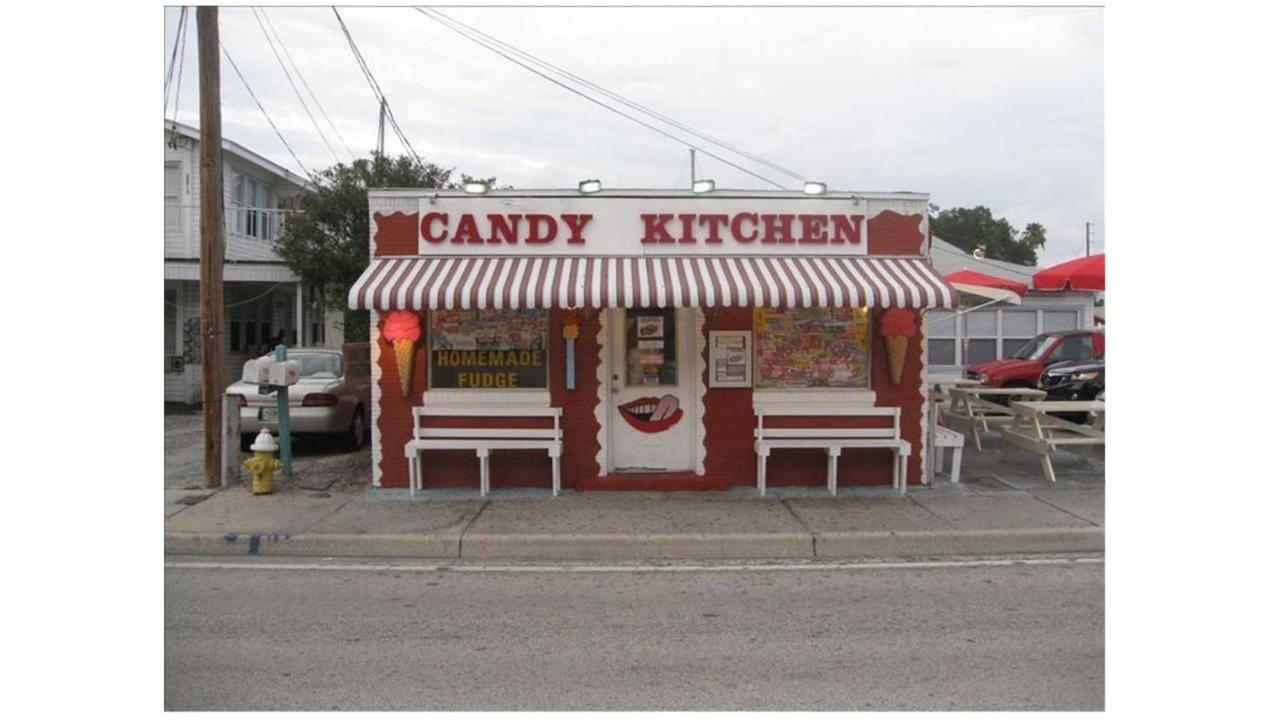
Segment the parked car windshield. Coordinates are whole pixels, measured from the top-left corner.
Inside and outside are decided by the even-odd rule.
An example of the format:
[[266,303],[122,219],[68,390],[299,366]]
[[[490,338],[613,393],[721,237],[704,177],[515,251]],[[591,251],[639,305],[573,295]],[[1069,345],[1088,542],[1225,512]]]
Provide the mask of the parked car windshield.
[[1014,359],[1029,360],[1038,360],[1046,353],[1053,344],[1055,337],[1051,335],[1041,335],[1028,341],[1012,354],[1010,357]]
[[335,379],[341,375],[341,357],[335,353],[311,353],[299,352],[289,354],[289,358],[299,361],[300,367],[300,377],[315,379]]

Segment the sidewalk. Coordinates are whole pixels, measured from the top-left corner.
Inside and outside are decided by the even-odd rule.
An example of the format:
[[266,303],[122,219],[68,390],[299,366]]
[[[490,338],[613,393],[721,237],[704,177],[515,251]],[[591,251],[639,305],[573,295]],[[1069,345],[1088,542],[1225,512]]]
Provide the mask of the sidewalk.
[[835,499],[820,488],[778,488],[763,499],[748,487],[720,493],[564,493],[556,499],[539,490],[498,490],[482,501],[474,490],[429,490],[410,500],[406,491],[354,487],[340,483],[326,493],[287,488],[274,495],[254,497],[244,485],[220,491],[166,490],[165,553],[170,554],[417,558],[503,561],[831,560],[964,555],[1102,551],[1104,547],[1104,491],[1102,461],[1064,453],[1054,456],[1059,479],[1053,486],[1040,478],[1037,460],[1022,452],[1003,464],[996,449],[966,454],[962,482],[954,485],[940,479],[931,487],[913,487],[905,498],[886,488],[843,488]]

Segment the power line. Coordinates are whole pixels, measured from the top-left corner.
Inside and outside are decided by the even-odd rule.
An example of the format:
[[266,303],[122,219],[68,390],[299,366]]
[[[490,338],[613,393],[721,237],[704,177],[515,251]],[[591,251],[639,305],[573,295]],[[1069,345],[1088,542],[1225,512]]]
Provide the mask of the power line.
[[[805,183],[809,178],[781,165],[703,133],[688,125],[666,115],[662,114],[562,68],[541,59],[485,32],[449,16],[433,8],[425,8],[428,12],[445,19],[493,42],[530,61],[555,73],[592,89],[610,98],[644,114],[748,159]],[[422,12],[424,8],[415,8]]]
[[174,43],[170,61],[165,77],[164,92],[164,98],[166,113],[168,108],[169,93],[174,75],[176,66],[180,43],[183,37],[183,33],[187,16],[188,8],[184,6],[180,8],[180,14],[175,32]]
[[353,160],[357,159],[357,155],[353,152],[343,136],[337,128],[311,88],[292,57],[285,43],[272,22],[265,8],[258,8],[280,46],[294,71],[330,128],[338,138]]
[[534,68],[509,55],[501,50],[458,29],[419,8],[413,8],[427,17],[478,45],[487,49],[515,64],[605,109],[681,144],[698,150],[704,154],[734,168],[783,190],[787,189],[784,185],[696,145],[605,103]]
[[303,172],[308,178],[313,177],[313,173],[307,169],[284,137],[254,93],[223,44],[219,43],[220,48],[247,91],[278,137]]
[[[179,109],[182,73],[185,62],[185,40],[189,26],[187,8],[183,6],[183,11],[180,16],[178,34],[175,40],[176,82],[175,89],[172,121],[176,126]],[[166,99],[166,112],[167,110],[167,97]]]
[[331,7],[336,17],[362,72],[378,100],[385,105],[386,117],[392,128],[402,145],[413,157],[421,168],[425,169],[425,164],[409,142],[394,116],[390,104],[364,58],[345,22],[336,7]]
[[268,45],[287,79],[296,96],[323,142],[329,150],[336,163],[342,163],[301,94],[282,58],[278,52],[272,39],[255,7],[250,8],[266,40]]

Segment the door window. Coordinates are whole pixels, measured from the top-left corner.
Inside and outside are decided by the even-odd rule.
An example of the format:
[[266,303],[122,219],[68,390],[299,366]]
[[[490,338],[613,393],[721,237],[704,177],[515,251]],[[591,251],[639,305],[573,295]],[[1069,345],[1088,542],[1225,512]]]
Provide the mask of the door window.
[[675,310],[671,308],[656,309],[634,308],[626,310],[626,347],[627,385],[632,386],[673,386],[678,384],[678,368],[676,350]]

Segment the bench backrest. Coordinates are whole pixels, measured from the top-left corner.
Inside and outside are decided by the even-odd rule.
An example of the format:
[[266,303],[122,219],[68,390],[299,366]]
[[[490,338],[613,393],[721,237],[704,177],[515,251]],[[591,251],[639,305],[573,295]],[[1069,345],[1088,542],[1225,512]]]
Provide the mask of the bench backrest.
[[[844,403],[789,403],[783,404],[755,405],[756,421],[755,439],[814,438],[833,438],[900,439],[900,409],[896,407],[861,406]],[[886,424],[870,427],[825,427],[817,423],[805,422],[806,418],[816,417],[841,419],[870,418],[889,420]],[[766,418],[785,418],[790,418],[787,424],[791,427],[766,427]]]
[[[413,408],[415,439],[504,439],[563,440],[560,426],[561,408],[529,404],[437,404]],[[457,423],[445,422],[446,418],[458,418]],[[537,419],[544,419],[546,423],[537,423]],[[423,420],[429,418],[428,424],[424,425]]]

